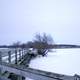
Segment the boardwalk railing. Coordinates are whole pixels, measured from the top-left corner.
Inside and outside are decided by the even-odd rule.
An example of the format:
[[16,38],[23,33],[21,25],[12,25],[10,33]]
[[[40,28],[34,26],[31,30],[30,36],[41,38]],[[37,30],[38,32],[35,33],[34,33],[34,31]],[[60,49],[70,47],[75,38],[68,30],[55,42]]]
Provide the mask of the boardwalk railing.
[[[24,55],[28,52],[27,51],[19,49],[14,49],[12,50],[13,49],[5,51],[5,54],[4,52],[0,50],[0,61],[1,61],[13,64],[17,64],[18,61],[23,59]],[[4,50],[5,50],[5,49],[4,48]]]

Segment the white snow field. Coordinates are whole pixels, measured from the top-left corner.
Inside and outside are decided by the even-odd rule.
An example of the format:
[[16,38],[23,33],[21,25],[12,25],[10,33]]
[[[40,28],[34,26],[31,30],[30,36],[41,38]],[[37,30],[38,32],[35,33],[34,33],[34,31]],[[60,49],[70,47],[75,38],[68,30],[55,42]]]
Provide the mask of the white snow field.
[[54,52],[49,52],[47,56],[45,57],[38,57],[35,59],[31,61],[30,66],[32,68],[46,71],[58,73],[68,75],[72,75],[72,77],[75,73],[76,74],[80,75],[80,48],[71,48],[69,49],[56,49],[56,51]]

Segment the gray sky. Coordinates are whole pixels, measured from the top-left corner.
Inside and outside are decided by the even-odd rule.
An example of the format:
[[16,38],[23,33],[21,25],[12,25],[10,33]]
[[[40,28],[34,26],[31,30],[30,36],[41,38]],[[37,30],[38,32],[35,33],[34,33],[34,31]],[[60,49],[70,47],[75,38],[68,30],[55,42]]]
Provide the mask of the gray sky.
[[19,41],[25,42],[32,39],[34,37],[35,33],[40,32],[40,33],[45,32],[48,34],[51,34],[54,39],[55,42],[58,43],[75,44],[80,44],[80,36],[79,38],[80,32],[80,0],[0,0],[0,44],[10,44],[14,42]]

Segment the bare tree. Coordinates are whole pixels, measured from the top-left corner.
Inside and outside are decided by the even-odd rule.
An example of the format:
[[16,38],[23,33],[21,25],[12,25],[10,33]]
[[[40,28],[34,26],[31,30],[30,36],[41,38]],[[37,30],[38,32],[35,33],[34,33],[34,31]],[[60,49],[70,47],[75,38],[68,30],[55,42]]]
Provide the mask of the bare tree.
[[43,35],[40,34],[36,34],[35,36],[34,43],[36,47],[37,45],[37,50],[39,55],[45,56],[50,50],[51,49],[47,49],[46,46],[52,44],[53,44],[53,40],[51,36],[46,34],[46,33],[41,34]]

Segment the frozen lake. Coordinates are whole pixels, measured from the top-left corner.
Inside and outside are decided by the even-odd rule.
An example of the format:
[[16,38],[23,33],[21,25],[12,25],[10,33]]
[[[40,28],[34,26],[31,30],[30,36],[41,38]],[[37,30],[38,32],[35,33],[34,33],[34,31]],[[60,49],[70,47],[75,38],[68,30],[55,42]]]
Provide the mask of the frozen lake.
[[53,72],[62,74],[71,75],[77,74],[80,75],[80,48],[74,48],[70,49],[56,49],[56,51],[54,52],[49,52],[47,56],[45,57],[38,57],[35,59],[31,61],[30,66],[31,68],[40,69],[41,70]]

